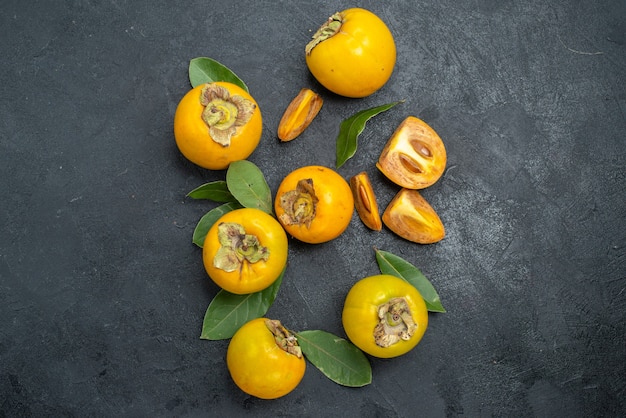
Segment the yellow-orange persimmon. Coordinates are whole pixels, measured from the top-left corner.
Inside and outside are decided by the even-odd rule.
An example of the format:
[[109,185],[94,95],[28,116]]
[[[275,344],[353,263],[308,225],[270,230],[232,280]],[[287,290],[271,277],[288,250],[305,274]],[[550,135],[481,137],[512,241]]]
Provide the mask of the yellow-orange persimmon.
[[250,395],[263,399],[275,399],[286,395],[295,389],[303,378],[306,368],[306,362],[298,345],[294,335],[285,328],[279,321],[265,318],[257,318],[246,323],[234,334],[228,346],[226,359],[228,369],[233,380],[239,388]]
[[280,184],[276,195],[274,207],[277,218],[290,235],[303,242],[314,244],[326,242],[336,238],[343,233],[350,223],[354,210],[354,201],[350,187],[346,180],[334,170],[323,166],[312,165],[299,168],[288,174]]
[[305,59],[310,72],[322,85],[332,92],[346,97],[357,98],[365,97],[372,94],[383,86],[391,76],[396,62],[396,50],[394,38],[386,24],[376,15],[370,11],[360,8],[351,8],[334,14],[319,28],[305,49]]
[[247,294],[263,290],[272,284],[284,270],[287,261],[288,251],[288,240],[284,230],[278,221],[270,215],[256,208],[242,208],[225,213],[213,224],[206,235],[203,247],[203,260],[204,266],[209,276],[217,285],[231,293],[240,294]]
[[346,334],[352,343],[365,352],[373,356],[383,358],[390,358],[402,355],[413,349],[421,340],[427,328],[428,322],[428,313],[425,302],[417,289],[405,280],[391,275],[382,274],[364,278],[355,283],[346,296],[342,313],[342,323]]
[[204,168],[218,170],[227,168],[231,162],[248,158],[260,143],[262,129],[262,117],[258,104],[250,94],[235,84],[224,82],[213,82],[196,86],[182,98],[177,107],[174,119],[174,133],[176,143],[181,153],[192,162]]

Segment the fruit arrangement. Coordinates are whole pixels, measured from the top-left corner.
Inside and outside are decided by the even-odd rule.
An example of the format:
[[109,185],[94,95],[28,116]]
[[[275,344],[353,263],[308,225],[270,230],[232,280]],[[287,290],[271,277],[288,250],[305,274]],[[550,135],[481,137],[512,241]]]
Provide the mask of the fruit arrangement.
[[[225,179],[204,184],[189,192],[188,197],[220,203],[201,218],[194,229],[192,242],[202,249],[202,261],[209,278],[221,288],[208,306],[202,325],[202,340],[230,340],[226,355],[227,368],[237,387],[252,396],[271,400],[288,394],[297,387],[305,374],[307,360],[338,385],[357,387],[371,383],[372,373],[368,357],[391,358],[404,355],[416,347],[427,329],[429,312],[446,312],[434,287],[413,264],[389,252],[374,249],[381,274],[358,279],[346,295],[341,320],[347,339],[319,330],[292,331],[278,320],[264,317],[276,297],[286,272],[289,239],[295,239],[309,245],[319,245],[338,238],[349,226],[355,210],[364,225],[374,231],[383,231],[383,226],[409,242],[432,245],[446,237],[442,220],[418,191],[436,183],[445,170],[447,156],[443,141],[429,125],[414,116],[407,116],[387,142],[374,166],[400,189],[381,215],[374,188],[365,171],[345,179],[333,168],[317,165],[299,167],[283,178],[274,197],[260,168],[247,159],[260,144],[263,126],[261,110],[245,84],[231,69],[210,58],[201,57],[190,60],[189,77],[192,88],[181,99],[174,115],[174,137],[181,154],[195,165],[210,170],[225,170]],[[357,99],[368,96],[382,88],[392,75],[396,60],[395,40],[385,23],[372,12],[356,7],[333,14],[312,37],[304,52],[307,68],[329,93]],[[295,141],[308,127],[322,109],[323,97],[305,86],[287,107],[276,130],[279,142]],[[340,124],[336,145],[337,169],[356,154],[358,137],[371,118],[402,103],[398,101],[360,111]]]

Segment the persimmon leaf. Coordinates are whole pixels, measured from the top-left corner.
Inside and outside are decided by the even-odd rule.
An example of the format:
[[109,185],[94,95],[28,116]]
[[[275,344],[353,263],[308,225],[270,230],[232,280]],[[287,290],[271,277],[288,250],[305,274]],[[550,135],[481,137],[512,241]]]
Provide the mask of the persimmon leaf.
[[372,371],[369,361],[363,352],[347,340],[322,330],[308,330],[296,333],[296,337],[306,359],[323,373],[328,378],[338,384],[351,387],[361,387],[370,384],[372,380]]
[[207,234],[212,225],[224,214],[231,211],[243,207],[237,202],[230,202],[219,206],[206,213],[199,221],[196,226],[193,233],[192,242],[197,246],[202,248]]
[[376,256],[377,262],[382,273],[392,275],[403,279],[413,285],[420,293],[426,304],[428,311],[435,312],[446,312],[441,302],[438,294],[434,287],[431,283],[421,271],[409,262],[400,257],[389,252],[376,249]]
[[195,87],[201,84],[222,81],[229,82],[238,85],[247,92],[249,91],[247,85],[231,70],[216,60],[206,57],[198,57],[191,60],[189,66],[189,77],[192,87]]
[[403,102],[402,100],[360,111],[342,122],[336,142],[336,168],[341,167],[346,161],[354,156],[356,152],[358,144],[358,138],[364,129],[367,121],[373,117]]
[[210,200],[216,202],[235,202],[237,201],[228,189],[226,181],[214,181],[202,185],[189,192],[187,196],[197,200],[201,199]]
[[247,208],[257,208],[273,216],[272,196],[270,189],[261,170],[253,163],[247,160],[239,160],[231,163],[226,174],[226,182],[229,190],[241,205]]
[[264,316],[273,303],[275,299],[283,279],[285,269],[273,284],[261,291],[249,294],[239,295],[228,292],[222,289],[218,292],[209,305],[205,314],[200,338],[210,340],[221,340],[231,338],[238,329],[250,320]]

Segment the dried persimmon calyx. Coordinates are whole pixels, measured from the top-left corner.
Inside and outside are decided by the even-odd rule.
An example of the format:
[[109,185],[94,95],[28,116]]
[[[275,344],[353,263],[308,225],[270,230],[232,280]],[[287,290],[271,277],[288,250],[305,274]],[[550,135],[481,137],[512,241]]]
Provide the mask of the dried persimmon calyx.
[[409,116],[399,125],[386,144],[376,165],[379,170],[392,181],[402,187],[410,189],[423,189],[435,183],[442,175],[445,169],[447,160],[446,150],[443,142],[439,136],[428,124],[414,116]]
[[219,223],[218,230],[218,238],[220,245],[213,261],[214,266],[227,272],[241,270],[243,263],[255,263],[262,260],[267,261],[269,254],[269,249],[261,245],[258,236],[247,234],[243,226],[237,223],[229,222]]
[[417,328],[406,299],[401,297],[391,299],[377,308],[378,316],[380,321],[376,326],[373,334],[376,345],[385,348],[395,344],[402,340],[407,341],[412,337]]
[[249,122],[256,107],[256,104],[239,95],[230,95],[229,91],[225,87],[212,83],[206,83],[202,89],[200,97],[200,103],[204,108],[202,114],[202,119],[208,127],[211,138],[217,143],[225,147],[229,147],[231,138],[236,132],[237,128],[244,125]]
[[280,203],[285,212],[279,218],[285,225],[304,225],[310,229],[311,222],[315,219],[316,211],[316,206],[319,200],[315,194],[315,190],[312,179],[308,178],[299,180],[295,189],[284,193],[280,198]]
[[266,319],[265,324],[272,334],[279,348],[290,354],[294,355],[299,358],[303,356],[301,347],[298,345],[297,338],[292,332],[285,328],[279,320]]

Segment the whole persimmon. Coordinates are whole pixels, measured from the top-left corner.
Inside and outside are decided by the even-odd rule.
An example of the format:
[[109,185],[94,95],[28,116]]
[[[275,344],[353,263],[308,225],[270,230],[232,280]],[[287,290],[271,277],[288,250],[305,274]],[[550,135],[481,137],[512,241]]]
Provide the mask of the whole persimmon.
[[298,168],[287,175],[282,181],[277,191],[274,207],[277,218],[290,235],[301,241],[313,244],[324,243],[336,238],[344,232],[348,227],[354,212],[354,199],[349,185],[345,179],[335,171],[323,166],[313,165]]
[[174,137],[179,150],[187,159],[201,167],[214,170],[226,169],[231,162],[246,159],[251,155],[260,142],[262,130],[262,117],[258,104],[248,92],[237,85],[227,82],[213,82],[196,86],[182,98],[177,107],[174,119]]
[[305,48],[305,59],[310,72],[327,89],[339,95],[352,98],[360,98],[368,96],[380,89],[391,77],[396,61],[396,48],[393,35],[383,20],[371,11],[360,8],[350,8],[334,14],[319,28]]

